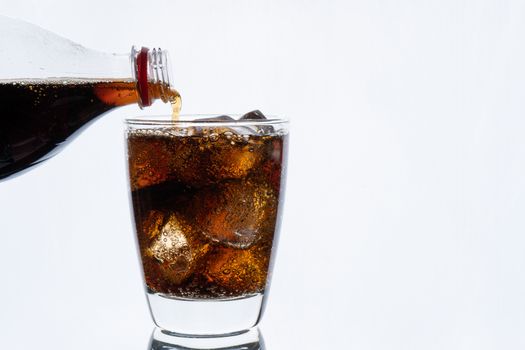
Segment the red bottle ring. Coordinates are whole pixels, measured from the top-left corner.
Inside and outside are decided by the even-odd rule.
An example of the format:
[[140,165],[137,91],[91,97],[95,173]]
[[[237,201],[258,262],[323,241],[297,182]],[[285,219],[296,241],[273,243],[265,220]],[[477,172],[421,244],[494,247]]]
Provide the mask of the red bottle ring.
[[148,64],[148,53],[149,49],[143,46],[137,57],[137,85],[139,94],[141,101],[141,105],[145,107],[151,105],[151,100],[149,95],[148,76],[148,70],[147,72]]

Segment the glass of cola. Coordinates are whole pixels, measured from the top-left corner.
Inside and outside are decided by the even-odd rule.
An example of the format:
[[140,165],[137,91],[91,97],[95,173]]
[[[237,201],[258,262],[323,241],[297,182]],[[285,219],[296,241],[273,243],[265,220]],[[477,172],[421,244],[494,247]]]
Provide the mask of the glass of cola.
[[170,117],[146,117],[126,120],[126,132],[130,193],[139,254],[142,264],[146,294],[153,319],[158,327],[175,335],[196,337],[239,334],[255,326],[261,319],[269,287],[278,238],[284,191],[288,142],[288,124],[286,120],[275,118],[266,119],[260,111],[253,111],[235,119],[229,116],[203,116],[183,117],[175,121]]

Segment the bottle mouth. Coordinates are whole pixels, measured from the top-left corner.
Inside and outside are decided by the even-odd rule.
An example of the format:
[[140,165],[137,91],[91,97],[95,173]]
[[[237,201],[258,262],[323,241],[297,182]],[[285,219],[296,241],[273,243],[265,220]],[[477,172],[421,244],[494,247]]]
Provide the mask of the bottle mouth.
[[170,91],[172,88],[170,80],[171,72],[171,67],[169,64],[169,56],[167,51],[159,48],[155,49],[155,48],[149,52],[149,65],[152,69],[150,81],[151,81],[158,85],[160,89],[160,97],[164,103],[170,102],[169,95],[170,97]]
[[131,57],[134,77],[137,83],[137,89],[139,96],[139,105],[141,108],[152,105],[153,100],[150,88],[150,84],[154,84],[163,102],[169,102],[170,90],[172,90],[170,78],[171,73],[170,69],[168,52],[159,48],[155,48],[152,50],[143,46],[140,50],[135,47],[132,47]]

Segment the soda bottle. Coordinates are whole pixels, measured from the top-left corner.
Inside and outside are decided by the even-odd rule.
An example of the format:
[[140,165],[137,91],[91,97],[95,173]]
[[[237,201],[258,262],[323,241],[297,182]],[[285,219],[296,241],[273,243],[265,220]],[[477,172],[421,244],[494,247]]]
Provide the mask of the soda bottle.
[[94,120],[117,107],[137,103],[141,108],[149,106],[157,99],[172,103],[174,115],[180,108],[180,96],[172,86],[167,52],[161,49],[133,48],[129,54],[109,54],[87,49],[73,42],[34,25],[0,16],[0,106],[0,181],[19,174],[48,159],[57,153]]

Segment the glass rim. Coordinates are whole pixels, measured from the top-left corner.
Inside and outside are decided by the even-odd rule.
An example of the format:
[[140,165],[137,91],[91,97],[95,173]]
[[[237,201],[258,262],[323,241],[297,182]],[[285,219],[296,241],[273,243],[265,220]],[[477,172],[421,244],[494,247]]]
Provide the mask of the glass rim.
[[[277,117],[273,115],[268,116],[268,119],[252,119],[240,120],[236,119],[232,120],[200,120],[184,119],[189,117],[196,118],[210,118],[219,116],[225,114],[183,114],[178,117],[182,119],[175,120],[171,119],[171,115],[149,115],[126,118],[124,119],[124,123],[128,126],[176,126],[180,127],[193,126],[252,126],[279,125],[285,125],[289,123],[289,120],[285,118]],[[231,117],[241,117],[241,114],[227,114]]]

